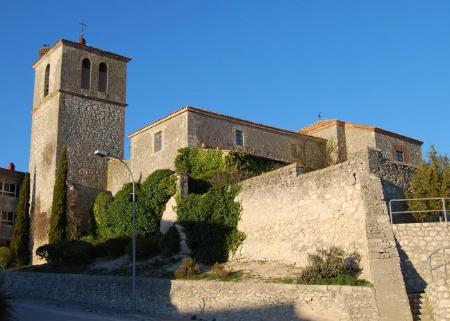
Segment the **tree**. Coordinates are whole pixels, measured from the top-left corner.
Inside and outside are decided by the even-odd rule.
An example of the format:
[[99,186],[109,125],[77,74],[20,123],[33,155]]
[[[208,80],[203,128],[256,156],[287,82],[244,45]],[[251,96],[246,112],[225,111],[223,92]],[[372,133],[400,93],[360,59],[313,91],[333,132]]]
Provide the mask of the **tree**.
[[[426,162],[422,161],[415,175],[412,180],[410,190],[406,192],[407,198],[421,198],[450,197],[450,161],[448,157],[438,154],[433,146],[428,155],[429,160]],[[408,205],[411,211],[426,210],[436,210],[436,212],[420,213],[412,213],[418,221],[424,221],[431,216],[440,214],[442,207],[442,201],[438,200],[422,200],[418,201],[409,201]]]
[[68,172],[67,149],[64,147],[59,161],[56,173],[51,213],[49,236],[49,243],[56,243],[67,238],[67,180]]
[[30,219],[29,215],[30,193],[30,176],[27,172],[20,186],[18,203],[13,233],[10,245],[10,247],[13,257],[13,265],[18,266],[29,264],[30,254],[29,248],[30,230]]

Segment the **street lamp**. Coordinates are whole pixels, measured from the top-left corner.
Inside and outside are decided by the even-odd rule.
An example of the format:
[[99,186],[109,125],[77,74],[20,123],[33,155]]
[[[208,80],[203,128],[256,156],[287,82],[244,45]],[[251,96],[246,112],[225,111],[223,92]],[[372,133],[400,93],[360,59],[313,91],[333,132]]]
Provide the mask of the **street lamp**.
[[127,169],[130,175],[132,182],[132,308],[135,313],[136,311],[136,216],[135,205],[136,201],[135,184],[132,172],[127,163],[120,158],[116,156],[110,154],[106,151],[100,150],[95,150],[94,155],[104,158],[110,158],[119,160]]

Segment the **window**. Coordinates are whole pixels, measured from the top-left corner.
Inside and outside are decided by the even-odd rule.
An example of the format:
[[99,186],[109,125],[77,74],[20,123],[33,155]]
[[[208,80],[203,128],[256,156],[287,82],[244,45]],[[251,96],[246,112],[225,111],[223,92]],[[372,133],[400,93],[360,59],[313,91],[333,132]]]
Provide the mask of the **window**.
[[404,152],[400,150],[396,150],[395,157],[396,161],[403,162],[405,161],[404,156]]
[[0,182],[0,194],[8,195],[13,197],[16,196],[16,185],[14,184],[9,183],[5,182]]
[[241,146],[245,145],[244,144],[244,139],[243,132],[240,130],[236,130],[235,135],[236,133],[236,135],[235,139],[236,145]]
[[1,211],[1,219],[2,223],[5,223],[9,225],[13,225],[14,223],[15,214],[13,212]]
[[91,71],[91,63],[89,59],[83,59],[82,63],[81,82],[81,88],[84,89],[90,89]]
[[162,148],[162,132],[160,131],[156,133],[155,132],[154,139],[154,152],[157,152],[161,150]]
[[46,97],[48,95],[49,91],[49,80],[50,70],[50,66],[48,63],[45,70],[44,88],[44,97]]
[[98,91],[102,92],[106,92],[107,86],[107,65],[104,63],[100,63],[99,68],[98,88]]

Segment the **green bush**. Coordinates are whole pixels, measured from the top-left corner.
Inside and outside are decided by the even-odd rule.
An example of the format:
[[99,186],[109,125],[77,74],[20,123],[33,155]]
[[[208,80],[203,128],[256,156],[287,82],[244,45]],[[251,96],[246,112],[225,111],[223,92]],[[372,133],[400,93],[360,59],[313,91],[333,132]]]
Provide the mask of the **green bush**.
[[13,265],[18,266],[29,264],[30,256],[29,244],[30,234],[30,220],[29,213],[30,191],[30,176],[27,172],[20,186],[17,210],[13,233],[12,236],[10,246],[13,258]]
[[57,168],[53,193],[50,222],[49,239],[49,243],[56,243],[66,239],[67,235],[68,222],[67,217],[67,180],[68,170],[67,149],[64,148],[61,155]]
[[[158,233],[160,220],[166,204],[169,199],[176,192],[176,178],[172,171],[168,170],[158,170],[153,173],[141,184],[136,184],[136,192],[138,196],[136,203],[136,213],[137,233],[148,238]],[[120,191],[113,197],[106,192],[100,193],[94,203],[93,210],[97,226],[97,234],[99,238],[104,240],[112,238],[127,237],[131,236],[132,232],[132,202],[131,198],[132,190],[132,183],[124,185]]]
[[309,284],[317,284],[325,279],[331,279],[341,277],[345,275],[351,276],[356,278],[362,271],[360,264],[361,256],[355,252],[348,254],[342,249],[337,247],[332,247],[328,249],[323,248],[316,251],[316,253],[308,255],[308,264],[302,271],[298,279],[298,283]]
[[266,172],[270,171],[282,165],[286,165],[286,164],[265,158],[254,156],[244,151],[238,150],[233,150],[228,153],[225,157],[225,167],[229,170],[239,171],[243,171],[255,175],[259,175]]
[[39,247],[36,251],[36,255],[45,260],[49,265],[58,266],[83,265],[88,263],[93,257],[94,251],[93,246],[89,243],[83,241],[77,240],[66,240],[55,243],[47,244]]
[[108,210],[110,206],[114,199],[111,193],[103,191],[104,192],[99,193],[94,201],[92,209],[95,222],[95,231],[97,235],[100,239],[104,239],[108,238],[108,234],[110,227],[111,221],[108,216]]
[[130,241],[130,237],[117,237],[94,243],[94,250],[95,256],[101,257],[105,256],[115,258],[122,256],[126,254],[126,247]]
[[[158,237],[153,237],[149,239],[141,238],[143,237],[138,237],[136,240],[136,259],[139,260],[147,259],[155,256],[159,254],[160,252],[158,241]],[[127,244],[126,250],[126,254],[132,257],[132,241]]]
[[[433,146],[431,150],[428,154],[428,162],[421,162],[412,180],[410,189],[406,193],[406,197],[415,199],[426,198],[450,197],[450,159],[446,156],[439,155]],[[415,211],[430,211],[437,210],[434,212],[426,212],[412,213],[415,218],[419,221],[424,221],[436,219],[442,214],[442,200],[419,200],[417,201],[409,201],[408,204],[409,209]]]
[[366,280],[362,279],[358,279],[358,278],[352,275],[344,274],[342,274],[338,276],[337,277],[325,279],[321,279],[317,280],[316,284],[323,285],[338,285],[357,286],[372,286],[372,284]]
[[184,258],[181,262],[179,267],[175,273],[175,278],[178,279],[189,279],[195,276],[200,274],[201,272],[199,265],[195,262],[195,260],[190,257]]
[[166,256],[169,256],[174,254],[178,254],[180,251],[180,236],[176,227],[174,225],[170,227],[170,228],[160,239],[160,245],[161,253]]
[[203,149],[190,147],[179,149],[175,162],[175,166],[177,173],[189,175],[194,178],[200,179],[208,177],[213,174],[225,170],[225,164],[222,150],[216,149]]
[[178,221],[185,229],[187,236],[189,248],[191,249],[193,258],[203,263],[210,264],[217,262],[224,262],[228,260],[229,252],[234,252],[246,236],[237,230],[237,226],[240,218],[241,206],[234,200],[240,189],[237,185],[230,186],[212,187],[207,193],[199,195],[195,194],[191,194],[186,197],[178,199],[177,206],[177,215]]
[[12,254],[9,248],[7,247],[0,247],[0,269],[4,270],[9,267],[12,262],[13,258]]

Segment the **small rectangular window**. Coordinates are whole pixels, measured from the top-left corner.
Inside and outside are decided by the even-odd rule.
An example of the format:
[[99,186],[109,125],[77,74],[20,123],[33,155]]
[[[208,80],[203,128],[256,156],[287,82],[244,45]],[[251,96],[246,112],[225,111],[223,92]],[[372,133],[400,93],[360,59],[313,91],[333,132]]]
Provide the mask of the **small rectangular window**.
[[154,152],[157,152],[161,150],[162,148],[162,132],[160,131],[156,133],[155,132],[154,139]]
[[241,146],[245,145],[244,144],[244,139],[243,132],[240,130],[236,130],[236,140],[235,138],[236,145]]
[[15,216],[13,212],[9,212],[3,211],[1,213],[1,217],[2,223],[5,223],[9,225],[13,225],[14,221],[14,216]]
[[396,150],[396,161],[403,162],[404,162],[404,152],[399,150]]
[[5,195],[16,196],[16,186],[15,184],[11,184],[6,182],[0,182],[0,193],[4,194]]

